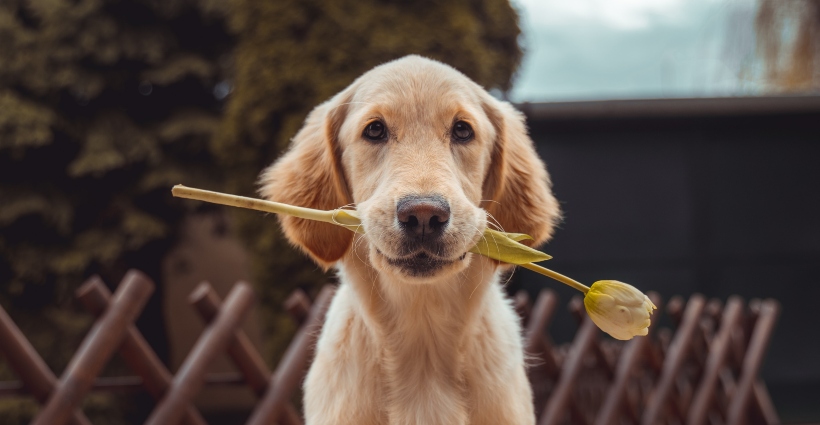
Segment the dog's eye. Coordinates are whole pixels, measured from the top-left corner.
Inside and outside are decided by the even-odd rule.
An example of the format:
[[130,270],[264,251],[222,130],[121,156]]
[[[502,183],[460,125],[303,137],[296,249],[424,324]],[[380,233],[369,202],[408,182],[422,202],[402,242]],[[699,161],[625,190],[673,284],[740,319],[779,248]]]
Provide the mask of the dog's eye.
[[387,139],[387,131],[385,125],[380,121],[374,121],[367,125],[363,132],[363,137],[373,142],[379,142],[383,141]]
[[467,123],[463,121],[458,121],[453,125],[452,132],[452,140],[462,143],[470,141],[474,138],[474,133],[472,127]]

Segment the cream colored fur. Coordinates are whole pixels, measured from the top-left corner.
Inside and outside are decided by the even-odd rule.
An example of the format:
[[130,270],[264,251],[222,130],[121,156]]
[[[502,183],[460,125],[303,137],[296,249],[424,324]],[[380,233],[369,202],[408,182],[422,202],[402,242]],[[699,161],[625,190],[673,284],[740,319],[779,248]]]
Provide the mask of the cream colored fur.
[[[538,245],[548,239],[559,213],[545,168],[527,135],[522,116],[507,103],[496,100],[462,74],[445,65],[414,55],[376,67],[312,112],[287,153],[261,175],[262,195],[269,199],[313,208],[330,209],[353,203],[361,216],[367,233],[359,235],[332,225],[287,217],[280,219],[286,236],[324,267],[335,267],[341,282],[318,342],[316,357],[306,379],[304,404],[307,424],[493,424],[531,424],[535,421],[530,387],[527,379],[519,322],[498,281],[509,268],[479,255],[464,254],[481,236],[488,222],[509,231],[531,234]],[[399,247],[403,235],[396,218],[396,201],[404,195],[443,195],[451,207],[450,221],[442,238],[447,248],[437,253],[448,262],[429,277],[412,277],[386,260],[402,256]],[[362,130],[374,119],[385,122],[391,137],[384,143],[374,143],[362,138]],[[451,142],[450,128],[457,119],[471,124],[476,139],[464,144]]]

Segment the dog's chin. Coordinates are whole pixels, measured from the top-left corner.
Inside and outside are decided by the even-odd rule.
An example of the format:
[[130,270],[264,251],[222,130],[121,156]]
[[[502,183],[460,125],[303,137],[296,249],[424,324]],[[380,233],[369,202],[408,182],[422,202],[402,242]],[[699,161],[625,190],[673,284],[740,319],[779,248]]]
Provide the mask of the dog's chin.
[[375,249],[375,253],[377,257],[376,262],[383,263],[383,268],[391,271],[395,274],[409,281],[421,283],[429,283],[458,272],[464,269],[469,264],[470,256],[466,252],[457,258],[447,259],[434,256],[422,251],[409,256],[393,258],[383,253],[382,251]]

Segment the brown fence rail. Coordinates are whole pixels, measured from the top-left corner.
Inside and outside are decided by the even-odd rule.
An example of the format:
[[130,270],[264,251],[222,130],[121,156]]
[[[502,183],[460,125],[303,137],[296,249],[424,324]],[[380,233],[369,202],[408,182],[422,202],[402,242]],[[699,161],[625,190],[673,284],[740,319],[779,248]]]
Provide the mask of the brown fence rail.
[[[571,299],[570,309],[580,325],[572,343],[555,347],[546,332],[559,301],[554,292],[544,289],[533,304],[525,293],[519,293],[513,300],[525,326],[525,347],[534,359],[528,373],[534,392],[539,425],[575,424],[588,425],[643,424],[728,424],[779,424],[779,418],[759,373],[780,307],[775,300],[753,300],[746,305],[740,297],[731,297],[725,304],[696,295],[686,301],[676,296],[664,305],[656,293],[649,296],[673,321],[674,329],[653,329],[648,337],[639,337],[624,343],[601,337],[601,333],[584,312],[580,298]],[[133,324],[154,288],[153,282],[137,271],[128,272],[113,296],[98,277],[92,278],[76,291],[79,301],[97,320],[58,380],[4,310],[0,307],[0,351],[21,381],[0,382],[0,397],[31,396],[43,405],[33,425],[91,424],[79,407],[89,391],[145,391],[157,401],[146,425],[207,424],[192,400],[203,386],[247,385],[260,399],[246,424],[254,425],[268,424],[301,425],[302,417],[290,401],[301,382],[312,358],[312,349],[335,290],[332,286],[324,287],[313,304],[302,291],[294,292],[284,306],[301,326],[276,369],[272,373],[240,327],[252,303],[253,293],[248,283],[238,282],[223,302],[206,282],[195,289],[188,300],[208,325],[175,375],[166,368]],[[100,371],[117,352],[136,376],[99,378]],[[238,374],[209,375],[205,372],[217,356],[226,352],[240,370]]]

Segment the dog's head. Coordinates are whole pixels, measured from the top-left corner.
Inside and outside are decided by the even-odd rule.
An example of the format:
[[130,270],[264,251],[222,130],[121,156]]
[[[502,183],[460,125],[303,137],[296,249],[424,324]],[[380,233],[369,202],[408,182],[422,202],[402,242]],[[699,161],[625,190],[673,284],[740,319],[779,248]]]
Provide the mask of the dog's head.
[[[480,239],[487,225],[534,236],[536,246],[549,238],[560,210],[550,190],[549,177],[526,132],[523,116],[507,103],[495,99],[462,74],[445,64],[411,55],[372,69],[330,100],[314,109],[293,141],[291,149],[261,175],[262,195],[271,200],[323,210],[354,204],[365,227],[362,243],[366,243],[370,263],[377,269],[411,281],[422,282],[463,270],[472,258],[466,253]],[[346,229],[329,224],[284,216],[280,217],[286,237],[326,268],[349,252],[355,234]]]

